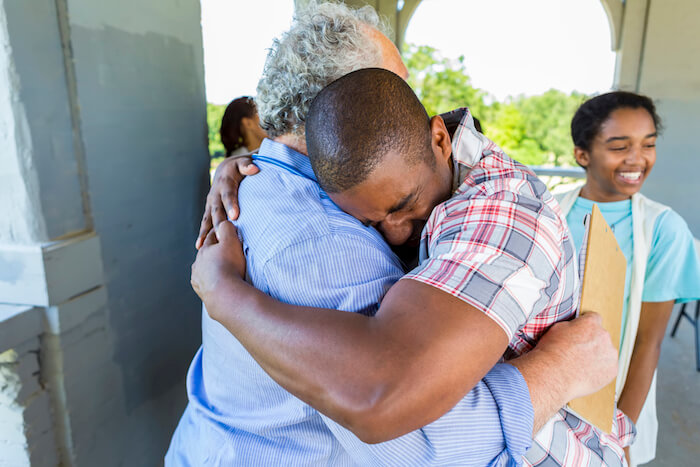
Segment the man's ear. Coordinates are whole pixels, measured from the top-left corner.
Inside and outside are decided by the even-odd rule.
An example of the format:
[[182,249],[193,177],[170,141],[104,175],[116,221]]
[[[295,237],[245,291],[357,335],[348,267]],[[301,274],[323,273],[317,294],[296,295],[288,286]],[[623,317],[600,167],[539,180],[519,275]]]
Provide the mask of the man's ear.
[[575,145],[574,150],[574,156],[577,163],[582,167],[586,169],[590,162],[590,155],[588,151]]
[[448,130],[447,129],[444,120],[439,116],[434,116],[430,119],[431,141],[431,146],[436,158],[440,161],[447,161],[452,154],[451,141]]

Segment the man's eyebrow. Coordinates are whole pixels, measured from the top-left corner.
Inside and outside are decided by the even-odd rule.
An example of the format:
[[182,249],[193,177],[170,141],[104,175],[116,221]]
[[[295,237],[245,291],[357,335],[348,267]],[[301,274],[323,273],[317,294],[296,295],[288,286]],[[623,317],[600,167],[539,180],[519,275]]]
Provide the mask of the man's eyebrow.
[[656,137],[658,136],[658,132],[653,132],[655,133],[651,133],[645,136],[645,138]]
[[416,191],[413,191],[413,192],[405,196],[386,212],[390,214],[398,211],[404,208],[416,195]]

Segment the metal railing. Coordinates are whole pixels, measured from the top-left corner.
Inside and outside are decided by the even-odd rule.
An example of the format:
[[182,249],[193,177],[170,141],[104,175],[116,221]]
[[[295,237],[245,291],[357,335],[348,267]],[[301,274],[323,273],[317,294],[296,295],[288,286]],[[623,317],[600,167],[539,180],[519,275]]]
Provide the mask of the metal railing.
[[532,170],[539,176],[552,176],[563,177],[578,178],[585,178],[585,172],[583,168],[577,167],[551,167],[535,166],[531,166]]

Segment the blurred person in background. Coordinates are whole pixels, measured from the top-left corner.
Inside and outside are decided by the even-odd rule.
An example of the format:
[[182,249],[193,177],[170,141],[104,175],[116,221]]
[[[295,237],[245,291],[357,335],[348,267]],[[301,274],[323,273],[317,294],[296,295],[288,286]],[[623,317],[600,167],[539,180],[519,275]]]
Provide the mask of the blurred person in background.
[[226,157],[241,155],[246,154],[259,148],[263,139],[267,137],[267,133],[260,125],[257,109],[253,98],[248,96],[244,96],[233,100],[229,103],[224,113],[221,124],[220,133],[221,139],[226,151]]

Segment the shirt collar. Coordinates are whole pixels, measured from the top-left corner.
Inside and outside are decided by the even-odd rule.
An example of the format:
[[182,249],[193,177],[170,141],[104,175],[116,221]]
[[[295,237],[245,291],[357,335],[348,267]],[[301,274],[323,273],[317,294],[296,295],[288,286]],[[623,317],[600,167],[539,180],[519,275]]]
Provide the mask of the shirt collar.
[[458,110],[463,113],[461,120],[453,136],[452,141],[453,179],[453,192],[456,192],[462,184],[470,171],[484,157],[492,153],[492,149],[500,149],[484,135],[476,130],[472,115],[468,108],[463,108]]
[[603,202],[593,201],[579,196],[575,202],[576,205],[589,211],[591,210],[593,205],[597,204],[601,210],[601,211],[608,212],[618,211],[623,212],[631,210],[631,199],[624,200],[612,202]]
[[266,137],[262,142],[260,147],[257,152],[261,156],[273,159],[297,171],[303,176],[310,179],[315,182],[317,181],[309,159],[306,155],[302,154],[281,143],[276,142]]

